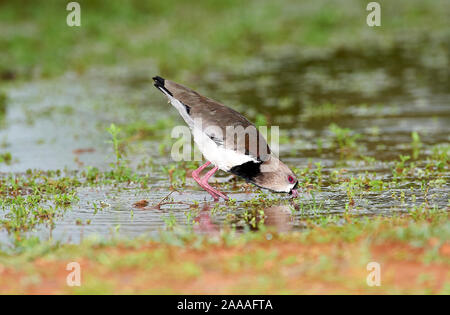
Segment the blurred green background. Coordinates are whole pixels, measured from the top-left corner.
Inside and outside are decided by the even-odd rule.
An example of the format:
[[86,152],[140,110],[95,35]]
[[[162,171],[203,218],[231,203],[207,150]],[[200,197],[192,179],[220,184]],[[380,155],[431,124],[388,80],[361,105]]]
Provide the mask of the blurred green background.
[[0,77],[4,80],[56,76],[69,70],[82,73],[92,65],[117,65],[149,59],[156,63],[161,74],[177,79],[185,73],[201,73],[212,68],[229,69],[244,62],[251,56],[267,54],[276,54],[281,50],[303,50],[309,47],[319,47],[354,46],[371,44],[386,45],[413,37],[447,36],[449,32],[448,15],[450,11],[449,0],[436,0],[378,1],[381,5],[381,27],[368,27],[366,23],[368,1],[356,0],[332,0],[310,1],[286,0],[281,1],[259,0],[243,1],[239,0],[213,1],[206,0],[186,1],[173,0],[155,1],[133,0],[129,1],[81,0],[81,27],[68,27],[66,23],[68,1],[54,0],[39,1],[27,0],[0,0]]

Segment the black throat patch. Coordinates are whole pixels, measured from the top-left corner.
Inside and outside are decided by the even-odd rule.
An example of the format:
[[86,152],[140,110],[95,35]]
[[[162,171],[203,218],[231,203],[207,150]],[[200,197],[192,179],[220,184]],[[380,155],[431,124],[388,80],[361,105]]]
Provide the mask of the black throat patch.
[[230,169],[230,172],[247,180],[248,181],[253,181],[255,177],[262,173],[260,169],[262,162],[256,162],[250,161],[243,164],[236,166]]

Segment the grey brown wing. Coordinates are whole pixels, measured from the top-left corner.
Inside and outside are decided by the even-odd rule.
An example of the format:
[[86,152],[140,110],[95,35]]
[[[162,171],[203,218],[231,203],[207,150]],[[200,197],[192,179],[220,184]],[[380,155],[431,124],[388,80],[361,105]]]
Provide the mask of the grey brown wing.
[[[270,149],[265,139],[254,125],[239,113],[234,110],[214,101],[208,99],[204,101],[202,106],[191,106],[190,115],[193,119],[196,125],[202,129],[216,144],[223,146],[227,149],[233,150],[252,157],[259,161],[263,161],[267,160],[270,153]],[[201,127],[196,124],[201,122]]]
[[218,102],[203,96],[191,89],[177,83],[159,78],[157,84],[169,93],[173,97],[184,105],[189,116],[194,121],[194,125],[204,131],[216,144],[252,157],[259,161],[263,161],[268,160],[271,152],[267,142],[254,125],[238,112]]

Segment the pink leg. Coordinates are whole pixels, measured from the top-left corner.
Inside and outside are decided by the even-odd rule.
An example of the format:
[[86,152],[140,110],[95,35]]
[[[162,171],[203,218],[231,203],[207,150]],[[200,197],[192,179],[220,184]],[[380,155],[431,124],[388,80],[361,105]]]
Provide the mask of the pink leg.
[[208,181],[211,176],[218,170],[218,167],[215,167],[212,169],[207,173],[205,175],[201,180],[201,181],[204,186],[203,186],[210,194],[214,194],[219,196],[223,198],[224,200],[228,200],[229,198],[221,192],[215,189],[208,184]]
[[192,176],[194,179],[195,180],[199,183],[200,179],[199,175],[203,169],[204,169],[212,163],[208,161],[197,169],[192,172]]
[[205,174],[206,175],[202,178],[199,177],[201,171],[211,164],[208,160],[204,165],[201,166],[196,170],[192,172],[192,176],[197,183],[203,188],[213,197],[215,201],[219,201],[219,196],[225,199],[226,200],[228,200],[228,197],[219,191],[210,186],[208,183],[209,178],[219,169],[215,167]]
[[204,189],[209,193],[211,194],[215,201],[216,201],[219,199],[217,194],[212,193],[208,188],[207,189],[203,183],[202,178],[201,179],[199,175],[200,175],[201,171],[211,164],[209,161],[207,162],[194,171],[192,172],[192,176],[197,183]]

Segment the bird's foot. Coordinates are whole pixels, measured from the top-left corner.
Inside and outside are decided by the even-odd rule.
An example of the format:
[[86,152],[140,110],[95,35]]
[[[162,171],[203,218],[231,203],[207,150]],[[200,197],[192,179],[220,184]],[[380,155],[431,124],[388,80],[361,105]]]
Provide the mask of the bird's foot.
[[227,201],[229,200],[228,196],[225,194],[215,189],[206,182],[202,182],[203,187],[212,195],[215,201],[217,201],[220,199],[217,197],[220,197]]
[[218,167],[215,167],[208,172],[207,172],[203,178],[200,178],[200,172],[209,165],[211,164],[210,162],[206,162],[206,163],[193,172],[192,171],[192,176],[197,183],[204,189],[213,197],[214,201],[219,201],[219,197],[223,198],[225,200],[229,200],[228,196],[225,194],[215,189],[211,186],[209,185],[208,181],[211,176],[218,170]]
[[211,187],[210,187],[208,183],[205,184],[205,181],[200,178],[199,178],[197,174],[193,175],[194,180],[199,184],[200,188],[201,187],[205,190],[213,197],[214,201],[218,201],[220,195],[216,193],[216,191]]
[[215,202],[218,202],[220,198],[218,197],[220,196],[211,191],[206,189],[206,190],[213,198]]

